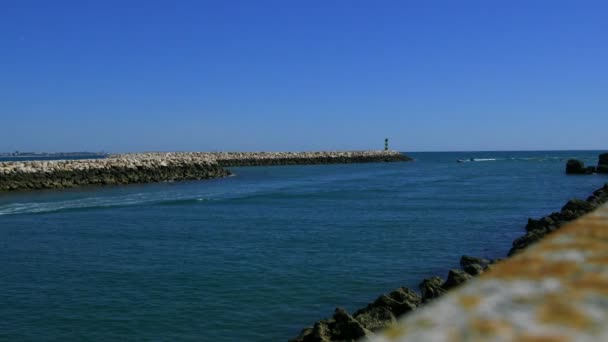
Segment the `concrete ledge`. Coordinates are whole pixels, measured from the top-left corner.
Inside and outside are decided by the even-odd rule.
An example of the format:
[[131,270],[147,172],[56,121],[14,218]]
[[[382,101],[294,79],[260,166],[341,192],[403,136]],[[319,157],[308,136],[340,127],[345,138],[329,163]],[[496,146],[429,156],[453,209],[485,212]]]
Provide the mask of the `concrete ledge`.
[[391,328],[365,340],[372,341],[570,341],[608,341],[608,203],[595,211],[561,228],[521,253],[495,265],[491,270],[420,309],[406,316]]

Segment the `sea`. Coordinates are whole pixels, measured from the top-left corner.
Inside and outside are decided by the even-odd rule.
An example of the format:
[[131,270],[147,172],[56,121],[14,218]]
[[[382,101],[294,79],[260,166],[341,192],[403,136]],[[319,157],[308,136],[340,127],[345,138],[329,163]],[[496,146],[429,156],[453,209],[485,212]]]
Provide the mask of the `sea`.
[[445,277],[449,269],[457,267],[462,254],[490,258],[505,257],[514,239],[523,234],[528,217],[537,218],[559,210],[571,198],[585,198],[608,181],[607,175],[567,176],[564,167],[568,158],[577,158],[589,165],[596,165],[599,151],[540,151],[532,152],[484,152],[406,153],[416,161],[403,163],[252,167],[233,167],[234,176],[211,180],[37,191],[0,194],[0,340],[47,340],[284,341],[297,336],[301,329],[331,315],[337,306],[352,312],[395,288],[406,286],[416,290],[421,279],[437,275]]

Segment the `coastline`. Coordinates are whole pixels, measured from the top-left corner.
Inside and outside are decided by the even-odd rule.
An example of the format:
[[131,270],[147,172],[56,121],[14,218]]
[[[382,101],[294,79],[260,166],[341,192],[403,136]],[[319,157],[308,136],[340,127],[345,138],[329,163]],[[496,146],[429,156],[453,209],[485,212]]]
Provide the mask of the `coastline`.
[[249,166],[295,165],[322,164],[336,164],[409,161],[413,159],[395,151],[353,151],[351,152],[205,152],[149,153],[117,154],[103,159],[58,160],[14,161],[0,162],[0,191],[13,191],[70,188],[87,185],[110,185],[170,181],[197,180],[224,177],[232,173],[224,167]]
[[[380,296],[364,308],[355,311],[352,315],[342,308],[336,308],[332,317],[315,322],[312,326],[304,328],[296,338],[288,340],[291,342],[320,342],[342,340],[352,341],[371,336],[375,333],[395,324],[398,319],[443,295],[448,291],[455,288],[490,269],[503,259],[495,259],[491,260],[463,255],[460,260],[461,269],[450,269],[446,280],[436,276],[422,280],[419,285],[419,293],[408,288],[401,287]],[[537,220],[530,218],[525,228],[526,234],[514,240],[513,247],[505,258],[509,258],[539,241],[550,233],[608,203],[608,182],[594,192],[586,200],[574,199],[567,202],[560,210]]]

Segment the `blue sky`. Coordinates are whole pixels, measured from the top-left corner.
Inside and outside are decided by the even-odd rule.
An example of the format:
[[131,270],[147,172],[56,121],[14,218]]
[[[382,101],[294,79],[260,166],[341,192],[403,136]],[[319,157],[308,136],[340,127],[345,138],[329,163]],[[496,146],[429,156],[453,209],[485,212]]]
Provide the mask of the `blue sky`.
[[608,1],[383,1],[110,1],[48,1],[6,0],[0,2],[0,151],[68,151],[81,150],[117,152],[151,150],[346,150],[382,148],[384,137],[389,137],[393,148],[405,151],[579,149],[606,149],[608,120]]

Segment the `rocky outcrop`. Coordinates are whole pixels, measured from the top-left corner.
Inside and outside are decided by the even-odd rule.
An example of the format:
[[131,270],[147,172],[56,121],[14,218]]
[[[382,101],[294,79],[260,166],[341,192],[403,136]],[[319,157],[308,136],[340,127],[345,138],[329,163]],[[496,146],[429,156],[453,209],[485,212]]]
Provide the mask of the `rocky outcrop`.
[[566,168],[566,174],[592,174],[596,172],[596,168],[592,166],[586,167],[585,167],[583,162],[576,159],[570,159],[567,161]]
[[5,162],[0,163],[0,191],[10,191],[59,188],[67,188],[85,185],[105,185],[206,179],[226,176],[231,173],[223,167],[236,166],[347,163],[405,161],[412,159],[400,153],[392,151],[362,151],[358,152],[313,152],[291,153],[287,152],[273,153],[268,152],[256,153],[197,153],[144,153],[112,155],[105,159],[41,161]]
[[608,153],[604,153],[599,155],[597,169],[597,173],[601,173],[608,174]]
[[509,252],[509,256],[519,252],[528,246],[536,242],[548,234],[558,229],[566,223],[576,219],[592,211],[597,208],[608,200],[608,183],[601,188],[597,190],[589,197],[585,200],[574,199],[567,202],[560,212],[556,212],[537,220],[530,218],[525,228],[527,233],[513,242],[513,246]]

